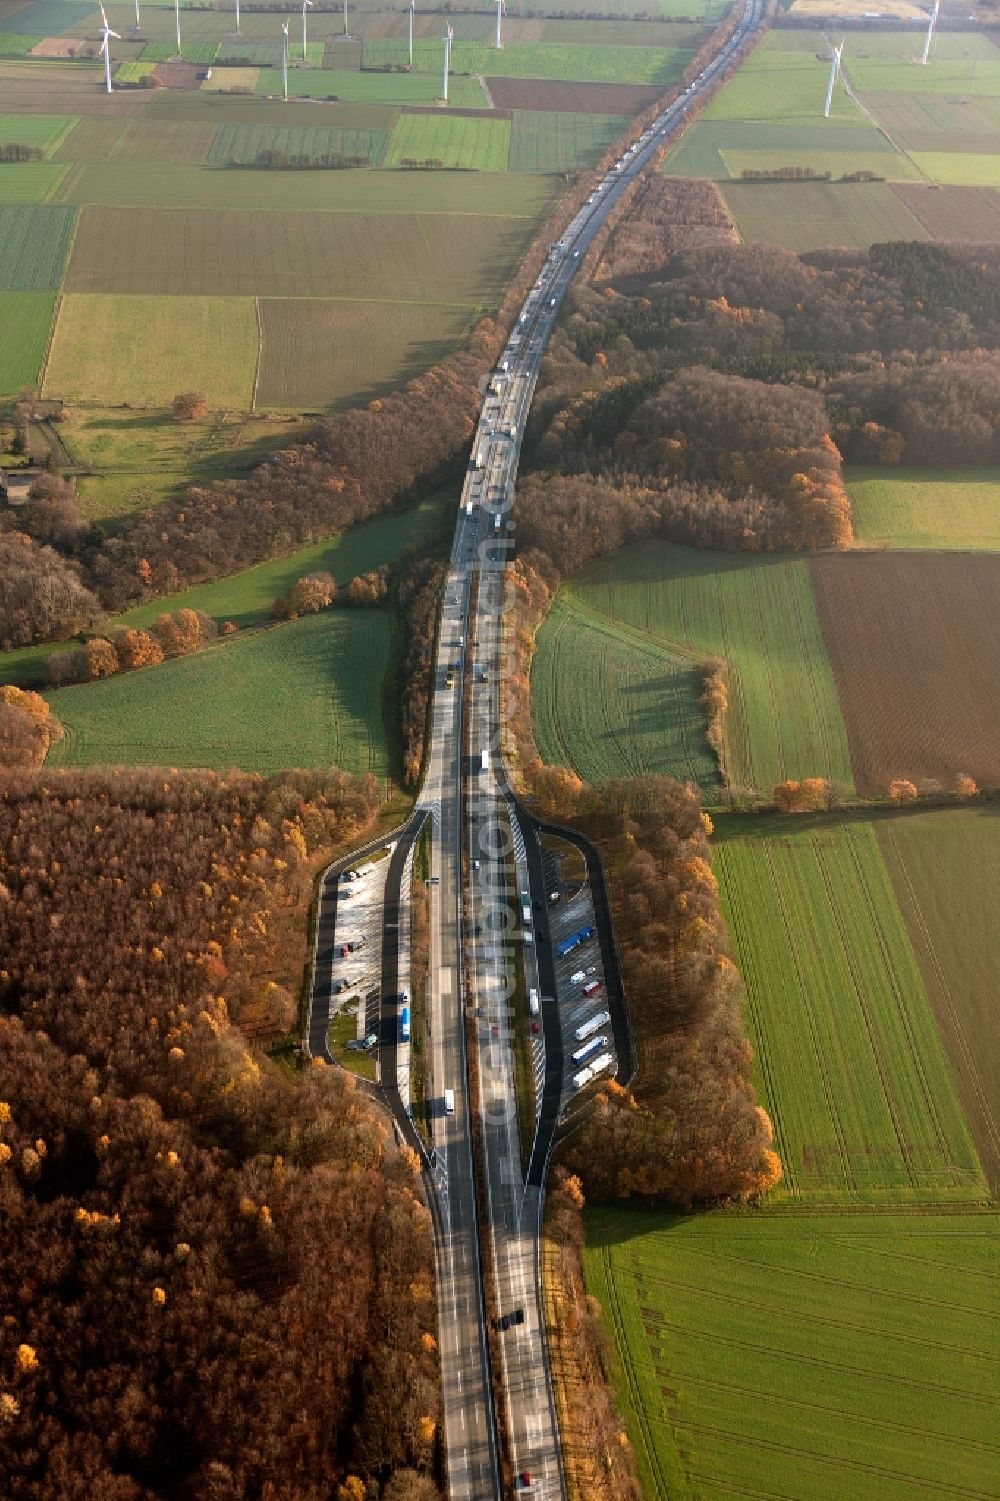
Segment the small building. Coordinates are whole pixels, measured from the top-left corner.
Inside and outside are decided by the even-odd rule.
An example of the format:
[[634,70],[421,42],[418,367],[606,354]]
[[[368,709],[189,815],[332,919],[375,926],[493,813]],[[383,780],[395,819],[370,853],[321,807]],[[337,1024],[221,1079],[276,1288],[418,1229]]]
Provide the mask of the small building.
[[28,502],[30,488],[42,472],[37,468],[32,466],[9,470],[0,470],[0,502],[10,507],[20,507]]

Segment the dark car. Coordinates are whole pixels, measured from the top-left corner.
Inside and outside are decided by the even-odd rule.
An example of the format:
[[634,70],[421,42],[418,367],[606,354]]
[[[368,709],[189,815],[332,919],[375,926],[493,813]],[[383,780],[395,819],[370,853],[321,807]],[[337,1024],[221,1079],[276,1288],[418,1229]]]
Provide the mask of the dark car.
[[515,1325],[523,1325],[525,1320],[524,1308],[519,1308],[512,1314],[512,1320]]
[[543,903],[537,900],[532,903],[533,909],[535,913],[541,913],[543,910]]
[[500,1330],[504,1332],[508,1331],[511,1325],[511,1316],[506,1314],[500,1317],[499,1324]]

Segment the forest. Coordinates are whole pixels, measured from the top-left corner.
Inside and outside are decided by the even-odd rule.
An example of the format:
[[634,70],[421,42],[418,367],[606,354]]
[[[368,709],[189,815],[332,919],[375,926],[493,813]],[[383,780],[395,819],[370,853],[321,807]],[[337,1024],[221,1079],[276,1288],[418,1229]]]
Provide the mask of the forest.
[[0,1026],[4,1062],[0,1117],[0,1201],[6,1247],[0,1270],[0,1472],[10,1501],[151,1501],[155,1498],[434,1501],[439,1407],[431,1233],[415,1157],[397,1149],[381,1118],[346,1074],[317,1064],[297,1072],[270,1060],[259,1045],[292,1027],[306,939],[302,918],[319,852],[363,838],[373,824],[380,789],[342,774],[253,776],[105,771],[34,776],[9,771],[0,784]]
[[[543,552],[562,574],[573,572],[592,557],[648,535],[728,550],[838,548],[852,540],[851,512],[841,477],[841,458],[872,464],[989,463],[1000,457],[1000,265],[995,247],[947,247],[918,243],[795,254],[774,247],[726,244],[676,249],[662,231],[664,204],[650,186],[592,259],[593,282],[571,291],[566,314],[551,339],[528,429],[517,513],[520,542]],[[720,234],[709,205],[694,195],[692,209],[705,233]]]

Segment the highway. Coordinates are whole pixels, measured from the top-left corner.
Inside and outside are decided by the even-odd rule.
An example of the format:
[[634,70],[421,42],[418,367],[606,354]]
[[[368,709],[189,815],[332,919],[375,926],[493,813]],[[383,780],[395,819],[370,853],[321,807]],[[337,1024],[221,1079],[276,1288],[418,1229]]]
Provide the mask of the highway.
[[[519,1320],[499,1337],[506,1423],[514,1472],[532,1477],[525,1493],[552,1501],[565,1495],[557,1423],[545,1343],[538,1258],[545,1171],[556,1125],[564,1059],[552,1007],[543,1007],[543,1033],[532,1045],[542,1108],[525,1175],[518,1132],[508,998],[519,951],[526,985],[553,994],[552,956],[525,938],[518,896],[548,906],[532,819],[523,819],[502,764],[500,685],[504,644],[504,569],[514,550],[511,515],[523,431],[545,347],[576,268],[616,202],[656,152],[682,125],[695,97],[731,63],[765,15],[765,0],[746,0],[742,22],[696,83],[659,115],[598,183],[550,252],[493,373],[477,424],[444,587],[425,774],[415,816],[391,858],[383,949],[381,1078],[402,1135],[425,1153],[429,1195],[437,1233],[437,1289],[449,1495],[456,1501],[498,1501],[504,1494],[493,1402],[478,1224],[466,1051],[466,1012],[470,1006],[478,1044],[471,1065],[481,1104],[495,1307]],[[397,1087],[395,929],[399,916],[400,872],[418,824],[431,818],[430,967],[428,994],[432,1149],[424,1152]],[[323,942],[332,942],[332,929],[320,909]],[[631,1058],[631,1043],[622,1037],[617,1059]]]

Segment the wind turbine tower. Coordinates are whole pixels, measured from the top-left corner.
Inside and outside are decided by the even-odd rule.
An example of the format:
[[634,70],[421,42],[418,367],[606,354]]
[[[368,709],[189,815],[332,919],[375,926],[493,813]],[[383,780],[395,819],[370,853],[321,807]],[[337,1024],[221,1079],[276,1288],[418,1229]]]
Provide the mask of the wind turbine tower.
[[235,0],[235,11],[236,33],[238,37],[240,33],[240,0]]
[[824,116],[828,118],[830,114],[834,89],[841,70],[841,60],[844,44],[843,39],[838,49],[834,48],[832,54],[831,69],[826,96],[824,112]]
[[444,56],[443,89],[442,97],[444,102],[448,102],[448,85],[451,56],[451,47],[454,34],[453,28],[450,23],[446,28],[446,33],[442,40],[444,44]]
[[348,5],[347,0],[343,0],[344,30],[344,35],[345,37],[349,36],[348,19]]
[[100,7],[102,22],[102,36],[101,51],[104,57],[105,79],[106,92],[110,94],[112,90],[110,62],[110,38],[120,39],[120,34],[111,30],[108,24],[103,2]]
[[495,46],[496,50],[502,49],[501,26],[501,18],[505,7],[504,0],[496,0],[497,13],[496,16],[496,33]]
[[409,42],[409,65],[411,72],[413,68],[413,31],[414,9],[414,0],[409,0],[409,30],[408,34]]
[[302,56],[304,64],[307,60],[307,8],[312,8],[313,0],[302,0]]
[[135,0],[135,27],[136,31],[141,30],[139,0]]
[[289,30],[287,21],[282,23],[282,64],[283,86],[283,98],[287,103],[288,97],[288,58]]
[[920,64],[927,65],[939,14],[940,0],[935,0],[927,31],[922,55],[920,59]]
[[179,14],[179,0],[175,0],[175,20],[176,40],[177,54],[181,55],[181,40]]

